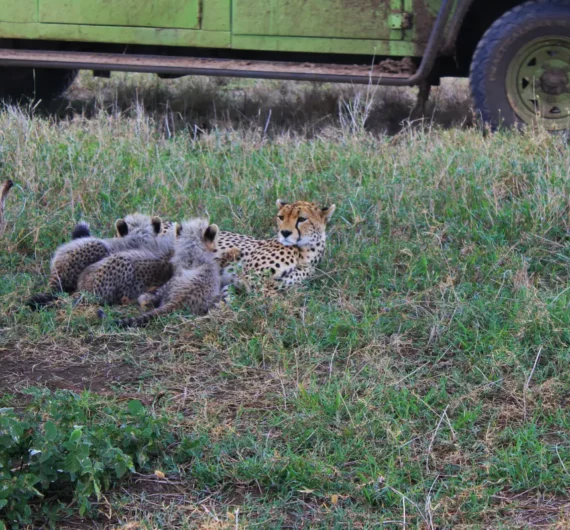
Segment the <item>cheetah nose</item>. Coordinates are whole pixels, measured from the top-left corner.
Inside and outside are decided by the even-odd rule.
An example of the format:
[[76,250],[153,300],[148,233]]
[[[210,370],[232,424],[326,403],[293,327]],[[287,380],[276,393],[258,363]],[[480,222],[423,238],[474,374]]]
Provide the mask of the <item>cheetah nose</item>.
[[281,230],[281,235],[285,238],[289,237],[292,233],[292,231],[286,230]]

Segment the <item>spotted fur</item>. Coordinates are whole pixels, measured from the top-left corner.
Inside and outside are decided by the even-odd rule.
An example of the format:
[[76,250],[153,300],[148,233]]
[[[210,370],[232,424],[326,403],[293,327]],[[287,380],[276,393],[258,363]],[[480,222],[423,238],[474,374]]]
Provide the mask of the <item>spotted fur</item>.
[[151,289],[160,287],[172,277],[173,267],[171,263],[174,247],[174,237],[158,237],[149,241],[140,249],[122,251],[111,255],[87,267],[80,275],[78,281],[78,291],[88,292],[96,296],[101,303],[109,304],[126,303],[136,300],[138,296]]
[[[221,270],[215,252],[219,235],[218,227],[203,219],[188,220],[177,226],[177,236],[172,264],[174,268],[174,275],[171,280],[153,294],[145,294],[139,297],[139,302],[142,307],[149,305],[157,307],[139,317],[120,320],[116,323],[121,327],[130,326],[141,326],[146,324],[156,317],[184,308],[196,315],[205,315],[213,305],[219,301],[221,294]],[[239,251],[235,249],[228,253],[238,257]]]
[[177,225],[177,223],[171,221],[167,221],[163,220],[162,223],[162,230],[160,235],[169,235],[172,231],[176,229]]
[[162,223],[160,218],[134,213],[116,221],[115,225],[118,238],[101,239],[88,236],[75,239],[59,247],[52,258],[48,287],[49,293],[36,295],[28,300],[27,305],[34,310],[56,300],[58,291],[70,293],[76,290],[79,277],[85,268],[116,252],[140,248],[147,242],[155,238],[162,229]]
[[[240,250],[240,257],[238,264],[246,275],[251,272],[270,274],[272,287],[279,289],[295,285],[312,276],[325,251],[326,235],[326,225],[335,211],[335,205],[323,209],[313,203],[301,201],[290,203],[278,200],[277,225],[278,230],[277,239],[259,240],[252,237],[226,232],[220,232],[218,245],[220,259],[229,249],[236,248]],[[223,275],[229,283],[239,284],[240,282],[234,263],[224,268]]]

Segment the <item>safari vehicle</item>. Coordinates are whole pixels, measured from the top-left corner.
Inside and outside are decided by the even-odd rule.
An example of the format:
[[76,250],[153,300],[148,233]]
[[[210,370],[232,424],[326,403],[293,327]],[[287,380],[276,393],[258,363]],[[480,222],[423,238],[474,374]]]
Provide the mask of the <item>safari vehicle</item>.
[[0,91],[3,98],[35,97],[46,100],[59,94],[71,84],[78,69],[92,69],[96,75],[108,76],[110,71],[152,72],[164,77],[188,75],[212,75],[420,87],[420,108],[429,94],[429,88],[445,76],[470,77],[474,103],[482,118],[494,126],[538,123],[550,130],[570,129],[570,0],[321,0],[0,0]]

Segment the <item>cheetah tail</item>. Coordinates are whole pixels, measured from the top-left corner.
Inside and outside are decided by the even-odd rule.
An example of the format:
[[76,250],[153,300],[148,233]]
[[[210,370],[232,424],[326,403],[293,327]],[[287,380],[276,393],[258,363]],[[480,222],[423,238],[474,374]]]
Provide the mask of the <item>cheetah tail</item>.
[[59,299],[59,297],[57,294],[49,293],[43,293],[34,295],[27,300],[25,304],[29,308],[34,311],[41,309],[42,307],[46,307],[51,305]]
[[82,221],[75,225],[71,235],[71,239],[74,240],[82,238],[90,237],[91,235],[88,223]]
[[173,304],[168,304],[152,310],[145,313],[140,316],[116,320],[113,322],[119,327],[141,327],[145,326],[157,317],[171,312],[176,309]]

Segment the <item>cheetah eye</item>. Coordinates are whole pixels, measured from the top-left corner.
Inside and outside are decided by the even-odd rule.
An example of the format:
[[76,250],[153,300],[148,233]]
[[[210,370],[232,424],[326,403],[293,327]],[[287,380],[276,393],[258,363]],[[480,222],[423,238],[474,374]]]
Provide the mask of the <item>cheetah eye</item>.
[[277,216],[279,220],[283,221],[284,220],[284,216],[283,215],[279,215]]
[[303,222],[307,220],[306,218],[302,217],[298,217],[298,222],[302,223]]

